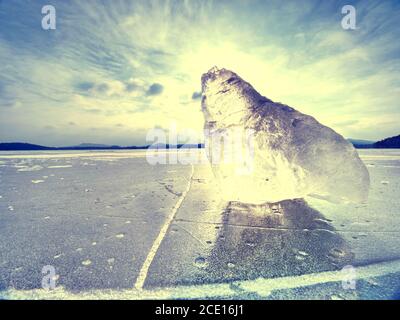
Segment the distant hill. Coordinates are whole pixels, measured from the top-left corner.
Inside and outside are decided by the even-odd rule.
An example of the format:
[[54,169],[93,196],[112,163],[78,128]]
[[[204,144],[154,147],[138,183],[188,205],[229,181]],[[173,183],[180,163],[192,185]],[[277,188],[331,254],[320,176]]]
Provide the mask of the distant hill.
[[87,143],[81,143],[81,144],[74,146],[59,147],[56,149],[61,150],[99,150],[118,149],[122,149],[125,147],[121,147],[117,145],[112,146],[110,145],[103,144]]
[[348,141],[353,144],[355,148],[373,148],[373,143],[374,145],[375,141],[366,140],[354,139],[349,138]]
[[[14,142],[10,143],[0,143],[0,151],[24,151],[47,150],[124,150],[147,149],[150,147],[149,145],[139,146],[125,146],[111,145],[88,143],[82,143],[76,146],[56,147],[50,147],[27,143]],[[400,135],[392,137],[376,142],[367,140],[353,139],[346,139],[353,144],[355,148],[400,148]],[[160,149],[194,148],[204,148],[204,144],[196,144],[186,145],[180,144],[176,145],[160,144],[155,146],[150,146],[153,148]]]
[[375,141],[367,140],[356,139],[348,138],[350,139],[346,139],[350,142],[354,144],[361,145],[370,145],[375,143]]
[[[87,143],[83,143],[79,145],[75,146],[57,147],[49,147],[26,143],[22,143],[17,142],[13,143],[0,143],[0,151],[24,151],[47,150],[124,150],[147,149],[151,146],[148,145],[140,146],[125,146],[97,144]],[[196,144],[186,145],[180,144],[176,145],[160,144],[156,146],[152,146],[152,148],[159,149],[175,149],[184,147],[185,148],[200,148],[204,147],[203,144]]]
[[71,146],[73,149],[73,147],[80,148],[108,148],[112,146],[103,144],[88,143],[82,143],[76,146]]
[[400,135],[392,137],[391,137],[374,143],[373,147],[376,148],[400,148]]
[[14,143],[0,143],[0,150],[4,151],[8,150],[9,151],[15,151],[22,150],[20,151],[35,150],[51,150],[55,148],[38,145],[27,143],[22,143],[16,142]]

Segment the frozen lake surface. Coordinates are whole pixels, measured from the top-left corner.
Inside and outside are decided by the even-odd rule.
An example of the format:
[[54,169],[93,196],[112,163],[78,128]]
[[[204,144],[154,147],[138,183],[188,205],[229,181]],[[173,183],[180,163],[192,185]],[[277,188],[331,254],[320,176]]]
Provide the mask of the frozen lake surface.
[[[44,152],[0,152],[0,296],[4,298],[124,298],[128,299],[161,298],[327,299],[380,299],[400,298],[400,150],[367,150],[358,150],[369,171],[371,180],[370,198],[367,204],[357,205],[353,204],[337,205],[313,198],[289,201],[259,206],[223,202],[208,165],[150,165],[146,160],[146,151]],[[42,290],[43,266],[53,266],[57,274],[54,278],[56,290]],[[355,290],[351,284],[348,275],[355,275]],[[190,150],[197,155],[203,157],[201,150]],[[354,266],[350,269],[341,270],[345,266]]]

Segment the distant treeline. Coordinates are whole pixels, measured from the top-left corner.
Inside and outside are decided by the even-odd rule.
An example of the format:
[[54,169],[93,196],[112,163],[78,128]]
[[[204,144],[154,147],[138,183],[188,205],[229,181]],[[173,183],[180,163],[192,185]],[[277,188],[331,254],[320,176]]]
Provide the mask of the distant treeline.
[[[15,142],[17,143],[0,143],[0,151],[21,151],[58,150],[126,150],[147,149],[151,148],[160,149],[201,148],[205,148],[203,143],[196,144],[179,144],[175,145],[163,144],[152,145],[136,146],[122,146],[114,145],[110,146],[106,145],[90,144],[84,144],[76,146],[58,147],[50,147],[27,143]],[[347,139],[357,148],[363,149],[370,148],[400,148],[400,135],[392,137],[376,142],[352,139]]]
[[372,142],[359,140],[348,139],[356,148],[364,149],[369,148],[381,148],[385,149],[396,148],[400,148],[400,135],[388,138],[376,142]]

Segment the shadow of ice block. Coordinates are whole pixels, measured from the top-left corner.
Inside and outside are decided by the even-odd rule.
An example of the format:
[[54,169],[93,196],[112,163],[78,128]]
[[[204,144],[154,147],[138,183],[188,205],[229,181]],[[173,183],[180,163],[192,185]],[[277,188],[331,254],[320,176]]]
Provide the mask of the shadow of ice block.
[[352,263],[354,256],[346,241],[337,233],[328,220],[319,212],[309,207],[305,200],[292,200],[271,204],[255,205],[231,202],[222,210],[222,220],[218,223],[209,221],[207,213],[198,212],[197,221],[174,221],[151,266],[145,287],[153,287],[230,282],[236,280],[249,280],[262,277],[269,278],[300,275],[340,269],[344,266]]
[[216,281],[251,279],[259,277],[264,277],[268,278],[297,275],[339,269],[346,265],[351,264],[354,256],[346,242],[334,229],[321,213],[309,207],[305,201],[299,199],[264,205],[253,205],[230,202],[224,213],[224,222],[215,245],[209,257],[207,269]]

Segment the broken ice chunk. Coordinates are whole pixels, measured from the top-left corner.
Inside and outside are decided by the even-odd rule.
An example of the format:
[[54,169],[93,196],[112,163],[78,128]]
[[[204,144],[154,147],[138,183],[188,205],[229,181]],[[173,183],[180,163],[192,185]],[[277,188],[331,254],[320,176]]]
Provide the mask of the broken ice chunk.
[[[362,202],[367,200],[369,187],[369,174],[353,146],[335,131],[321,124],[312,117],[301,113],[286,105],[274,102],[258,93],[251,85],[230,70],[214,68],[202,76],[202,110],[205,118],[206,140],[206,150],[216,178],[219,182],[222,193],[227,200],[254,203],[276,202],[287,199],[301,198],[308,195],[313,195],[334,202],[349,201]],[[228,143],[223,139],[216,143],[215,136],[219,134],[226,138],[236,137],[237,133],[244,134],[251,131],[251,139],[233,139],[233,143],[238,142],[239,146],[231,148],[232,138]],[[232,160],[231,149],[242,153],[239,161],[226,161],[228,157]],[[218,145],[218,161],[215,161],[215,150]]]

